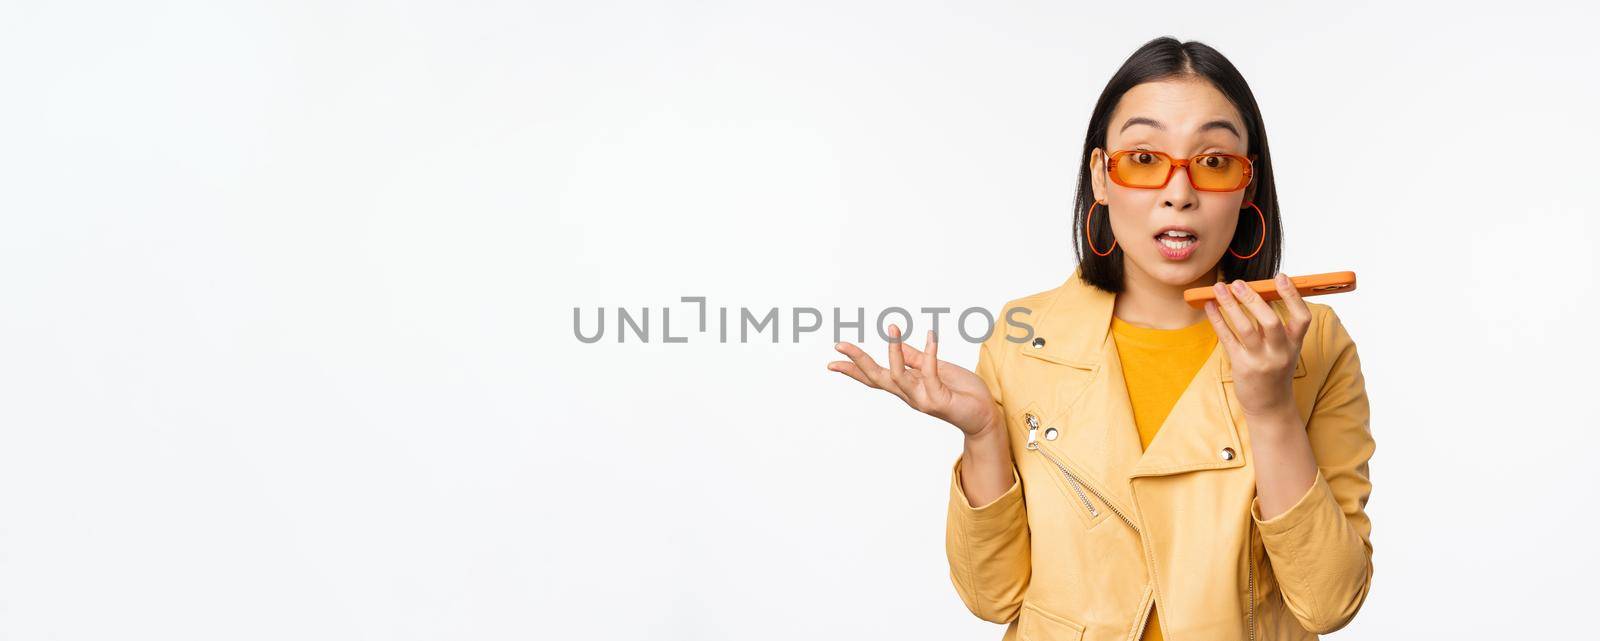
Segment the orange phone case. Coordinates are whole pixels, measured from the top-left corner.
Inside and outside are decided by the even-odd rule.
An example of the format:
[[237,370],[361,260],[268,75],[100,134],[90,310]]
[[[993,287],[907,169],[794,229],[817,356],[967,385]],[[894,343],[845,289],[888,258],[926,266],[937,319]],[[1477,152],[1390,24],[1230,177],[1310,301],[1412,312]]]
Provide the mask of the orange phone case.
[[[1302,297],[1349,292],[1356,289],[1356,274],[1352,271],[1333,272],[1291,277],[1291,283]],[[1185,300],[1192,308],[1203,309],[1206,301],[1215,300],[1213,287],[1188,288],[1184,293]],[[1247,281],[1247,285],[1265,300],[1269,301],[1281,298],[1272,279]]]

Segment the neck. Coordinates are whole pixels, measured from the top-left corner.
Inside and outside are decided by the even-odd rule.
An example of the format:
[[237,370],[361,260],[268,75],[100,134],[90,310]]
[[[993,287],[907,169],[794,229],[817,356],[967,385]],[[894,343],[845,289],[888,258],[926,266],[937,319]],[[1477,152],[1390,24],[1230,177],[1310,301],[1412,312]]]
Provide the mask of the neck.
[[1158,329],[1177,329],[1187,327],[1206,319],[1204,310],[1191,307],[1183,300],[1183,290],[1191,288],[1212,286],[1217,280],[1219,273],[1215,267],[1191,282],[1181,285],[1169,285],[1149,276],[1130,261],[1126,261],[1124,291],[1116,296],[1113,312],[1117,318],[1137,326]]

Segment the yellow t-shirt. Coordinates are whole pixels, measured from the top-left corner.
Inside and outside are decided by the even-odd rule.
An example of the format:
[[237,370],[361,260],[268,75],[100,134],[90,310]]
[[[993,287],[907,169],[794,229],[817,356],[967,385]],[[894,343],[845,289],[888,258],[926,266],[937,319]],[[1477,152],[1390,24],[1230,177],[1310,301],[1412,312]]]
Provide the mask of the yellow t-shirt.
[[[1216,346],[1217,337],[1207,318],[1181,329],[1155,329],[1136,326],[1112,316],[1111,330],[1118,350],[1126,386],[1142,447],[1148,448],[1172,408]],[[1152,609],[1141,639],[1145,641],[1160,641],[1162,637],[1156,611]]]

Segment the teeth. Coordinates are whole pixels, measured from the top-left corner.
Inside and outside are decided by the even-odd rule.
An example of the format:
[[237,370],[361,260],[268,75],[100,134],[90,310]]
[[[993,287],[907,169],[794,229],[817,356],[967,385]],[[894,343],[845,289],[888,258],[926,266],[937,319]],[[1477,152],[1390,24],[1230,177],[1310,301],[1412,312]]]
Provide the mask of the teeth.
[[1170,230],[1165,232],[1164,231],[1164,235],[1177,238],[1185,238],[1192,237],[1192,234],[1188,232],[1177,230]]
[[1186,238],[1182,240],[1173,240],[1167,237],[1158,238],[1158,242],[1171,249],[1182,249],[1192,245],[1195,241],[1191,238]]

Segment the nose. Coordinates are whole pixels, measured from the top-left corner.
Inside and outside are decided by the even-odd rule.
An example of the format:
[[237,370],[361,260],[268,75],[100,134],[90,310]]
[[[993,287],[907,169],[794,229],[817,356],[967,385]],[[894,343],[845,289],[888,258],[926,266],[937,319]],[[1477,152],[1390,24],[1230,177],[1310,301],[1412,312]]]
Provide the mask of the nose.
[[1164,206],[1170,207],[1180,211],[1186,211],[1198,208],[1199,204],[1199,197],[1189,180],[1187,167],[1180,167],[1175,169],[1168,182],[1161,194]]

